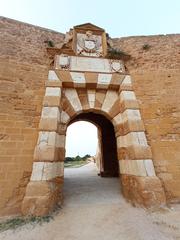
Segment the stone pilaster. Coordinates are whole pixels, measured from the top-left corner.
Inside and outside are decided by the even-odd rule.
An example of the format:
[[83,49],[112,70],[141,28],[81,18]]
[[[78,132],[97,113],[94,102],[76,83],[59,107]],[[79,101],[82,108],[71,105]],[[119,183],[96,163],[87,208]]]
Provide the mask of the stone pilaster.
[[59,134],[59,125],[61,118],[60,100],[61,98],[61,86],[60,81],[54,71],[50,70],[46,84],[46,88],[40,122],[39,125],[39,135],[36,146],[34,152],[34,160],[32,172],[30,181],[27,186],[26,193],[22,205],[22,213],[26,215],[35,215],[39,216],[48,214],[52,210],[54,209],[55,205],[60,204],[62,200],[62,189],[64,170],[64,166],[63,164],[65,152],[65,134]]
[[122,189],[124,196],[134,204],[141,205],[148,207],[165,203],[165,195],[160,181],[155,172],[153,163],[152,158],[152,154],[150,146],[148,145],[145,133],[145,128],[140,114],[139,105],[132,87],[132,81],[130,76],[126,76],[122,82],[120,88],[120,93],[119,98],[121,110],[119,114],[118,114],[113,118],[113,122],[116,134],[117,140],[117,148],[118,156],[121,178],[122,185]]

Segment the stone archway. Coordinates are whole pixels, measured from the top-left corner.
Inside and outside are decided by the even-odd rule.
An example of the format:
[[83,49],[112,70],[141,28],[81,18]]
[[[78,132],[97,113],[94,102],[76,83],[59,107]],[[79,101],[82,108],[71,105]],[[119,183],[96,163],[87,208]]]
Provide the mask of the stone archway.
[[104,116],[100,114],[91,112],[86,112],[78,115],[73,119],[71,120],[70,124],[80,120],[87,121],[88,121],[94,124],[98,127],[98,130],[100,135],[99,142],[101,147],[100,156],[101,154],[101,159],[97,159],[99,162],[99,172],[100,176],[107,177],[118,177],[119,175],[119,169],[117,153],[117,147],[115,133],[113,125],[110,120],[109,120]]
[[[27,186],[26,193],[22,205],[22,214],[43,215],[48,214],[62,199],[63,171],[63,163],[65,155],[65,145],[66,129],[69,123],[74,119],[89,113],[97,114],[98,113],[102,115],[110,121],[114,128],[117,147],[117,154],[123,194],[129,200],[135,204],[142,205],[147,207],[160,204],[165,203],[165,195],[160,181],[156,175],[153,164],[151,149],[147,142],[144,125],[141,116],[138,102],[133,89],[131,76],[127,73],[122,60],[106,58],[108,44],[104,30],[91,24],[86,24],[74,27],[73,34],[72,31],[66,37],[65,42],[61,49],[50,49],[50,54],[54,56],[54,65],[49,72],[48,77],[39,127],[39,136],[34,153],[34,161],[31,179]],[[92,44],[88,45],[90,41]]]

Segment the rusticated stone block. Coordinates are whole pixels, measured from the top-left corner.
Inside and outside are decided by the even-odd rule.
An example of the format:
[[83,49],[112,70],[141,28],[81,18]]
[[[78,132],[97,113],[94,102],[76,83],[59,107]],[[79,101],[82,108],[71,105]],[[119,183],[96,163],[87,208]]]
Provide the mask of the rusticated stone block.
[[[127,121],[136,121],[141,120],[141,115],[139,110],[135,109],[125,109],[122,113],[122,110],[118,112],[117,113],[114,117],[113,119],[113,123],[115,126],[121,123],[121,124]],[[120,107],[119,105],[118,108]]]
[[121,112],[124,112],[124,110],[129,109],[139,109],[139,104],[137,100],[121,100],[120,102],[120,106]]
[[57,147],[44,145],[40,146],[42,145],[38,145],[35,147],[34,156],[34,161],[58,161],[59,159],[59,149]]
[[96,91],[96,95],[95,106],[96,109],[101,109],[101,107],[104,101],[106,94],[106,90],[101,90],[103,89]]
[[127,200],[129,200],[133,205],[138,206],[143,206],[147,208],[152,207],[156,207],[158,206],[166,203],[166,199],[163,187],[162,186],[161,181],[156,177],[143,177],[128,175],[122,174],[121,177],[122,190],[123,194]]
[[105,97],[103,104],[101,108],[101,110],[107,113],[109,113],[109,112],[114,104],[117,99],[118,101],[119,97],[116,91],[112,90],[108,90]]
[[34,162],[33,164],[33,168],[31,177],[31,181],[35,181],[50,180],[55,179],[57,177],[63,177],[64,173],[64,162]]
[[128,160],[139,159],[152,159],[152,154],[150,146],[133,145],[129,145],[131,146],[124,147],[120,147],[117,149],[118,153],[118,159],[121,160],[130,159]]
[[76,112],[72,106],[69,100],[64,96],[63,97],[61,102],[61,106],[64,111],[71,117],[75,116]]
[[55,71],[53,70],[49,70],[48,75],[48,80],[51,81],[55,81],[59,82],[60,80],[57,75]]
[[115,131],[116,137],[120,136],[125,135],[131,132],[136,132],[145,131],[145,129],[144,124],[142,120],[130,120],[126,121],[121,124],[115,126]]
[[134,91],[121,91],[120,95],[120,99],[121,101],[136,100],[136,97]]
[[108,115],[109,113],[109,115],[112,119],[121,112],[120,106],[120,102],[119,97],[114,103],[110,110],[109,111]]
[[98,75],[97,88],[108,89],[108,87],[110,83],[112,78],[112,74],[100,73]]
[[39,129],[41,130],[50,131],[57,131],[58,125],[58,124],[60,121],[60,115],[59,108],[57,107],[43,107],[40,121],[39,125]]
[[120,86],[124,78],[124,75],[121,75],[117,73],[113,73],[112,76],[111,82],[110,82],[109,86],[116,87],[117,90],[119,90],[119,86]]
[[87,89],[87,94],[88,104],[88,108],[94,108],[95,104],[95,92],[96,94],[95,90],[89,89],[88,91]]
[[89,109],[90,105],[89,107],[88,95],[86,90],[81,88],[76,90],[78,91],[77,92],[82,106],[82,109],[85,110]]
[[58,205],[62,203],[62,182],[58,178],[57,181],[50,182],[44,181],[32,181],[27,185],[26,194],[23,200],[21,210],[23,215],[43,216],[48,214],[54,209],[56,205]]
[[153,163],[151,159],[146,159],[144,160],[120,160],[119,162],[120,170],[121,174],[126,174],[138,176],[156,176],[154,169]]
[[61,110],[60,123],[63,124],[67,124],[70,119],[70,117],[66,112],[62,111]]
[[130,132],[127,134],[126,135],[117,137],[117,146],[120,147],[127,147],[133,145],[148,146],[145,133],[142,131],[140,132]]
[[34,155],[34,160],[37,161],[58,161],[60,157],[60,153],[59,150],[65,148],[65,135],[60,135],[55,132],[39,132],[39,136],[37,144],[35,148]]
[[65,90],[65,95],[68,100],[73,108],[73,109],[75,112],[82,111],[82,106],[78,96],[78,94],[76,90],[77,89],[69,88]]
[[46,90],[43,102],[43,106],[48,107],[53,107],[57,106],[57,108],[60,104],[61,90],[61,88],[57,87],[46,87]]

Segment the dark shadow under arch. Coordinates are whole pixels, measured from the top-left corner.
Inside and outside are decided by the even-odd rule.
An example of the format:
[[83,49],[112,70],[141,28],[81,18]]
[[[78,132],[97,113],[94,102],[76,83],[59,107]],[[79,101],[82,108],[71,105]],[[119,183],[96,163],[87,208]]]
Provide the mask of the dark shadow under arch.
[[118,177],[119,175],[119,169],[117,155],[117,147],[115,133],[113,125],[110,120],[109,120],[103,115],[96,113],[91,112],[87,112],[85,113],[81,113],[75,117],[70,121],[69,125],[77,121],[83,120],[84,121],[88,121],[92,123],[93,123],[100,128],[101,132],[101,149],[102,159],[100,175],[103,177]]

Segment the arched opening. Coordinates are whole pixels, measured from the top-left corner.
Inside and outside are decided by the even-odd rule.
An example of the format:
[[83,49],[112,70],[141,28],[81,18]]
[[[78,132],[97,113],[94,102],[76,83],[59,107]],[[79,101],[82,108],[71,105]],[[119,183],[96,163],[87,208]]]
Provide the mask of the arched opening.
[[86,112],[88,113],[82,113],[78,115],[75,117],[70,121],[68,126],[75,122],[80,121],[87,121],[92,123],[96,125],[98,129],[98,141],[100,153],[97,157],[96,159],[99,172],[99,175],[103,177],[118,177],[119,175],[119,169],[117,155],[117,147],[115,133],[114,128],[111,122],[104,116],[100,114],[91,112]]
[[88,121],[77,121],[69,125],[66,132],[66,136],[65,149],[66,149],[65,156],[66,158],[70,157],[70,158],[78,156],[82,157],[86,155],[93,156],[97,155],[96,154],[98,142],[98,130],[97,126],[92,123]]

